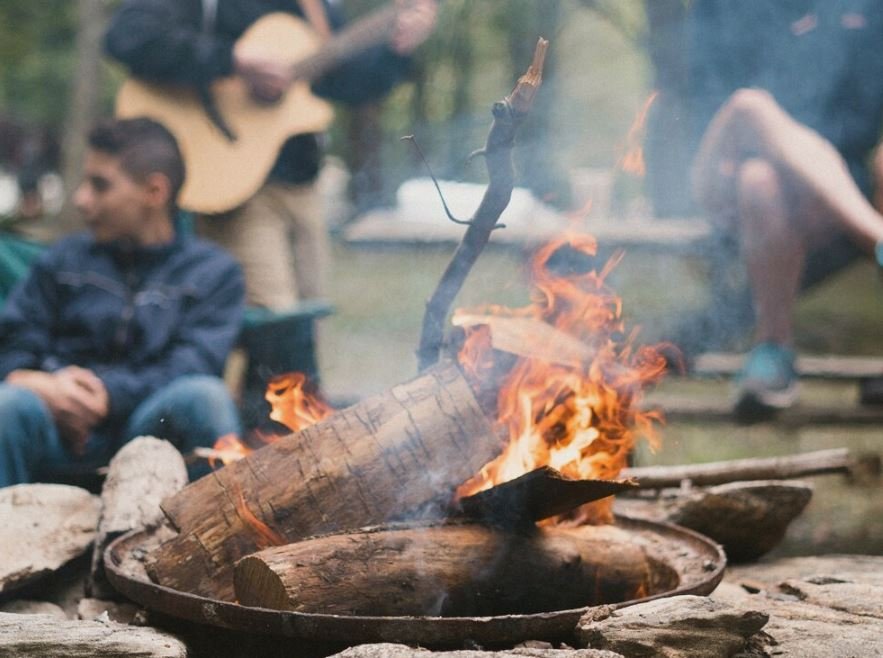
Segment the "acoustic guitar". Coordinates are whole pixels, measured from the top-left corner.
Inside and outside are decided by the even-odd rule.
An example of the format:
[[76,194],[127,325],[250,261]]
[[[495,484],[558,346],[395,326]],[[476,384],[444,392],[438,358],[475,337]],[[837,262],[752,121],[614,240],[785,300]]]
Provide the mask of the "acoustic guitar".
[[188,210],[208,214],[224,212],[243,203],[256,193],[265,181],[285,141],[293,135],[324,131],[333,119],[331,105],[310,93],[310,82],[362,51],[387,39],[394,23],[395,7],[389,6],[376,11],[325,41],[302,19],[287,13],[270,13],[256,21],[236,42],[234,49],[274,58],[291,66],[293,83],[278,102],[269,105],[255,101],[241,77],[233,76],[216,80],[208,90],[212,107],[207,107],[205,98],[195,89],[157,84],[133,78],[124,81],[116,100],[116,115],[122,118],[145,116],[163,123],[178,140],[187,169],[186,180],[181,192],[180,206]]

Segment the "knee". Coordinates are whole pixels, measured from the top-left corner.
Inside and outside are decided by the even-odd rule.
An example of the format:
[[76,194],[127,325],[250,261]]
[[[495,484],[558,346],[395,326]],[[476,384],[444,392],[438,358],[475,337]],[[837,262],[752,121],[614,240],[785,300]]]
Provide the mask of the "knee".
[[34,393],[27,389],[7,384],[0,384],[0,416],[6,426],[13,420],[19,422],[41,420],[47,416],[48,412],[44,402]]
[[778,197],[782,191],[781,181],[775,166],[767,160],[762,158],[749,158],[741,163],[738,174],[739,197],[750,202],[755,201],[761,202],[765,200]]
[[31,442],[35,436],[39,435],[44,425],[50,421],[50,416],[44,402],[32,391],[20,387],[7,384],[0,384],[0,418],[2,422],[0,429],[0,435],[5,443],[14,442]]
[[232,400],[225,383],[220,378],[206,375],[189,375],[177,379],[168,386],[165,393],[178,402],[188,405],[197,405],[201,407],[219,405],[226,407],[232,404]]
[[779,106],[774,97],[766,90],[754,88],[744,88],[738,90],[731,95],[725,103],[722,110],[739,118],[752,120],[766,116],[773,110]]

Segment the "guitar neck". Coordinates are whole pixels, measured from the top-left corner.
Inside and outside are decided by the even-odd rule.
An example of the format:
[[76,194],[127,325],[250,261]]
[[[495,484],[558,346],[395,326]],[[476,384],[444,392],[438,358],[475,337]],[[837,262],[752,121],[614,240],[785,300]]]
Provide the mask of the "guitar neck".
[[391,34],[397,9],[394,5],[389,5],[375,11],[336,34],[324,44],[317,53],[295,64],[292,69],[294,78],[312,81],[364,51],[387,40]]

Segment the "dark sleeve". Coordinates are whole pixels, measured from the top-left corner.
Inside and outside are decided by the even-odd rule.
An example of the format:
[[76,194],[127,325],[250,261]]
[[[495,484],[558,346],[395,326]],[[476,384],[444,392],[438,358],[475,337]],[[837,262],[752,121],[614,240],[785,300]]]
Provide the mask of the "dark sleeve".
[[[328,99],[350,104],[363,103],[383,97],[399,82],[407,75],[412,58],[396,54],[387,45],[383,44],[364,51],[315,82],[312,86],[314,93]],[[325,4],[333,29],[338,30],[343,26],[343,18],[335,6]]]
[[15,369],[54,369],[47,362],[51,360],[52,330],[55,319],[54,309],[57,305],[57,292],[52,264],[55,256],[54,251],[42,255],[31,269],[29,275],[14,288],[4,305],[0,317],[0,381]]
[[202,374],[221,375],[227,357],[240,331],[245,296],[243,279],[240,267],[224,255],[224,267],[213,268],[211,280],[196,281],[197,287],[203,293],[184,313],[175,339],[162,354],[150,362],[135,365],[121,364],[96,369],[96,374],[102,379],[110,398],[110,421],[125,420],[145,398],[180,376]]
[[127,67],[133,75],[144,79],[177,84],[200,84],[233,72],[232,58],[233,41],[222,36],[202,33],[199,14],[192,5],[184,0],[126,0],[116,12],[105,35],[104,44],[107,53]]

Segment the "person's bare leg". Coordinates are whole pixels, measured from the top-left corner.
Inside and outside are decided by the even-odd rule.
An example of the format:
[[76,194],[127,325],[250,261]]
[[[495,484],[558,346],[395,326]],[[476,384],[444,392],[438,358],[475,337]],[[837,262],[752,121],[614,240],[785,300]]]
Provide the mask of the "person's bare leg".
[[814,131],[795,121],[778,105],[770,94],[762,90],[746,89],[734,93],[712,120],[697,153],[692,174],[694,193],[700,204],[713,213],[732,203],[739,163],[750,157],[765,159],[775,166],[784,185],[790,186],[806,200],[812,203],[828,223],[839,226],[851,235],[863,250],[872,254],[875,245],[883,239],[883,218],[864,197],[852,178],[843,159],[833,146]]
[[793,315],[805,259],[805,241],[798,222],[791,221],[786,193],[775,167],[765,160],[755,158],[744,161],[738,172],[738,207],[740,235],[756,312],[756,342],[770,342],[790,347],[793,341]]

